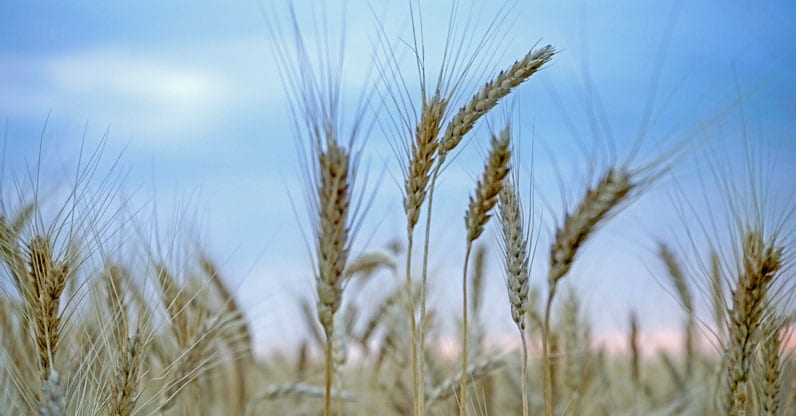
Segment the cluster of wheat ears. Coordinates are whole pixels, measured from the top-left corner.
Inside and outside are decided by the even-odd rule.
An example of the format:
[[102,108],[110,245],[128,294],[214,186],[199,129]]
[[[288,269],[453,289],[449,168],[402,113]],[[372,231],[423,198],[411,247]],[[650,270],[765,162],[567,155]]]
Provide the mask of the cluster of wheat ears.
[[[556,223],[546,258],[546,291],[530,290],[532,275],[536,235],[516,164],[514,131],[510,123],[492,133],[485,161],[463,213],[465,236],[460,291],[450,294],[462,297],[459,356],[441,355],[435,335],[441,317],[427,299],[433,197],[438,180],[453,155],[485,116],[556,57],[553,46],[535,47],[463,99],[459,93],[483,43],[477,43],[473,56],[464,58],[454,46],[446,49],[436,85],[427,85],[424,40],[414,32],[412,48],[420,82],[419,97],[407,88],[391,43],[382,35],[380,46],[388,58],[375,61],[384,92],[375,93],[390,116],[403,174],[403,207],[406,220],[405,248],[351,255],[353,241],[367,200],[355,182],[367,114],[364,109],[353,124],[340,122],[337,62],[310,59],[297,24],[291,50],[277,50],[293,100],[297,131],[307,145],[305,158],[316,293],[301,301],[310,336],[294,354],[255,355],[248,320],[208,254],[197,248],[147,248],[147,233],[132,225],[111,233],[110,222],[101,221],[111,209],[112,181],[103,181],[99,189],[87,185],[95,176],[96,159],[84,164],[60,209],[45,210],[36,178],[30,189],[17,185],[16,203],[4,198],[0,227],[0,259],[4,267],[0,287],[0,415],[267,414],[316,415],[536,414],[557,415],[796,415],[796,385],[787,342],[793,322],[791,205],[772,227],[756,201],[751,209],[737,208],[728,256],[711,246],[712,254],[695,268],[682,267],[676,252],[661,242],[659,254],[685,318],[682,354],[642,355],[637,318],[630,317],[629,353],[612,357],[592,344],[590,326],[576,293],[569,291],[556,308],[556,296],[587,241],[667,170],[666,157],[636,168],[627,163],[603,167]],[[495,226],[508,296],[506,311],[516,325],[519,349],[499,353],[484,347],[480,315],[486,249],[476,244],[488,226]],[[365,302],[350,282],[383,272],[394,277],[370,315],[362,312]],[[714,306],[712,323],[697,317],[693,285],[709,288]],[[424,224],[422,250],[414,250],[417,224]],[[698,346],[707,337],[713,341],[713,352]],[[128,243],[113,243],[114,234]]]

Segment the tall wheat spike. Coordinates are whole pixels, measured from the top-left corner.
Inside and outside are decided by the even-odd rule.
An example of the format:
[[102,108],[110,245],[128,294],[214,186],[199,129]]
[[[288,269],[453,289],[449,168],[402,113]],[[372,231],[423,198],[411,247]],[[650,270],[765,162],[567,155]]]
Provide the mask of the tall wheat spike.
[[[421,326],[417,322],[415,308],[416,303],[412,293],[412,259],[414,243],[414,230],[418,222],[421,208],[427,194],[431,170],[435,160],[439,145],[439,133],[443,117],[447,107],[447,100],[440,96],[439,91],[427,100],[424,93],[420,120],[416,128],[415,140],[412,142],[409,157],[409,165],[405,185],[404,207],[407,220],[407,226],[406,281],[405,285],[408,302],[411,334],[412,338],[413,393],[415,402],[415,415],[421,415],[425,413],[424,394],[423,356],[424,344],[422,329],[423,313],[420,314]],[[421,291],[420,303],[425,305],[425,294]]]
[[498,215],[500,223],[500,232],[506,278],[506,284],[511,310],[511,316],[520,333],[522,345],[521,391],[523,416],[528,416],[527,380],[528,350],[525,328],[525,321],[528,304],[530,258],[529,251],[529,234],[525,227],[523,211],[515,180],[516,174],[507,177],[504,181],[503,187],[499,195],[499,205]]
[[475,193],[470,199],[465,216],[465,224],[467,233],[466,242],[466,250],[462,283],[463,302],[462,307],[462,366],[460,396],[460,415],[467,415],[467,391],[468,329],[468,298],[467,289],[468,285],[467,272],[473,243],[482,233],[486,224],[490,218],[492,209],[497,202],[498,196],[502,189],[504,179],[508,175],[510,167],[509,163],[511,155],[510,146],[511,133],[509,125],[501,131],[500,136],[493,136],[491,142],[491,148],[482,177],[477,183]]
[[783,248],[777,245],[776,240],[767,240],[760,229],[748,228],[744,233],[741,248],[736,286],[732,294],[732,304],[728,312],[728,320],[727,337],[724,349],[725,355],[726,375],[722,402],[724,412],[731,416],[745,416],[748,397],[748,381],[756,344],[761,340],[761,330],[766,318],[764,314],[770,287],[782,265]]

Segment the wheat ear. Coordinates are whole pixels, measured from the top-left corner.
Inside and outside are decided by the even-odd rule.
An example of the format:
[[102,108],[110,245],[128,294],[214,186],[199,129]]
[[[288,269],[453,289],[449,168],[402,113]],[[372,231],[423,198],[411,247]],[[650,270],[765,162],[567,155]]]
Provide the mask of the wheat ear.
[[116,350],[116,367],[115,376],[111,382],[109,399],[107,405],[107,413],[114,416],[128,416],[132,414],[139,396],[140,370],[144,355],[142,350],[144,346],[140,336],[140,321],[138,331],[133,335],[129,335],[128,305],[124,296],[123,280],[129,280],[129,274],[127,270],[118,266],[111,265],[107,267],[105,275],[108,295],[108,306],[111,313],[111,317],[114,346]]
[[471,197],[465,216],[465,223],[467,234],[467,245],[464,263],[462,286],[463,299],[462,310],[462,370],[460,400],[460,415],[466,415],[467,398],[466,396],[467,384],[468,327],[467,276],[468,265],[473,243],[481,234],[491,215],[490,212],[497,202],[498,196],[503,186],[503,181],[509,172],[510,150],[510,127],[506,126],[498,137],[493,136],[491,142],[491,150],[481,179],[477,182],[475,194]]
[[764,314],[769,288],[781,266],[783,249],[777,246],[774,241],[765,241],[761,229],[749,229],[743,237],[741,254],[742,258],[738,272],[737,285],[732,295],[732,305],[729,314],[725,352],[726,377],[723,404],[725,414],[732,416],[744,415],[747,404],[747,385],[755,346],[761,339],[761,328],[765,318]]
[[598,226],[622,205],[636,185],[631,180],[631,173],[623,169],[609,169],[595,187],[588,190],[575,210],[565,216],[563,224],[556,231],[550,254],[550,266],[548,274],[548,283],[549,287],[545,313],[542,337],[543,344],[545,416],[553,416],[553,394],[552,367],[550,353],[550,313],[558,282],[567,274],[581,246]]
[[556,51],[550,44],[539,49],[531,51],[506,70],[502,71],[492,80],[486,83],[457,113],[448,124],[442,139],[442,143],[440,151],[441,155],[450,153],[483,115],[496,106],[500,99],[508,95],[513,89],[521,84],[540,69],[544,64],[551,60]]
[[624,201],[635,185],[631,181],[631,174],[624,170],[609,169],[603,177],[595,187],[587,191],[581,202],[573,212],[565,217],[563,225],[556,230],[555,238],[551,250],[551,264],[548,277],[548,281],[551,287],[555,287],[556,283],[568,273],[579,249],[593,231]]
[[46,236],[34,236],[28,244],[28,271],[27,282],[21,286],[23,298],[28,309],[28,314],[33,320],[34,336],[39,356],[40,377],[42,384],[42,391],[40,397],[40,414],[45,415],[61,415],[65,411],[66,401],[60,376],[54,367],[54,362],[61,337],[62,324],[60,307],[61,297],[70,273],[69,260],[55,264],[50,241]]
[[665,243],[659,242],[659,255],[665,266],[677,293],[680,301],[687,314],[687,319],[685,327],[685,343],[684,343],[686,358],[684,366],[686,382],[690,379],[694,365],[696,352],[695,349],[695,338],[696,322],[692,295],[687,285],[685,275],[681,267],[674,254]]
[[430,178],[439,145],[439,135],[441,124],[448,102],[437,93],[422,106],[421,118],[417,126],[414,140],[411,145],[411,150],[409,156],[409,163],[405,185],[405,191],[404,208],[407,219],[407,230],[411,234],[418,222],[421,208],[427,195]]
[[[439,146],[439,133],[443,116],[447,107],[447,102],[438,92],[428,101],[424,99],[420,120],[417,125],[415,137],[411,147],[405,185],[404,208],[407,220],[407,230],[406,277],[405,288],[407,296],[412,344],[412,355],[413,392],[415,400],[415,415],[422,415],[424,411],[424,385],[422,365],[424,343],[422,337],[422,331],[418,327],[415,311],[415,301],[412,295],[412,260],[414,237],[414,230],[419,219],[420,210],[427,194],[431,171]],[[424,294],[421,293],[421,303],[425,303]]]
[[762,379],[761,400],[762,416],[774,416],[779,415],[779,410],[782,403],[782,386],[784,358],[786,354],[783,348],[783,343],[784,337],[788,334],[787,327],[781,320],[775,320],[764,327],[765,333],[761,348]]
[[[521,59],[515,62],[509,69],[502,71],[492,80],[486,83],[457,113],[449,122],[441,138],[440,143],[428,193],[427,212],[425,230],[425,242],[423,250],[423,255],[421,303],[421,326],[425,320],[425,290],[428,273],[429,243],[431,232],[431,216],[434,192],[437,180],[446,160],[448,154],[456,148],[463,138],[474,126],[476,122],[498,104],[500,100],[525,81],[551,59],[555,52],[552,46],[548,45],[538,50],[529,52]],[[423,363],[421,358],[420,367],[420,377],[422,382]],[[420,332],[421,336],[425,331],[421,328]]]
[[501,245],[503,249],[503,255],[506,277],[506,283],[512,318],[520,333],[522,344],[521,388],[523,416],[528,416],[527,379],[528,352],[525,330],[525,324],[528,302],[530,257],[528,247],[529,243],[528,234],[525,229],[523,212],[519,193],[513,179],[517,175],[511,175],[504,180],[503,188],[499,194],[498,215],[500,225]]
[[205,253],[199,252],[199,262],[202,269],[222,301],[226,313],[233,319],[230,326],[229,337],[225,337],[224,340],[234,353],[234,364],[237,375],[237,398],[234,403],[241,407],[247,400],[248,396],[246,370],[248,366],[255,362],[253,350],[253,338],[245,315],[231,291],[226,285],[216,266]]
[[318,317],[326,336],[326,386],[325,415],[329,416],[333,384],[334,340],[334,315],[342,302],[343,278],[349,251],[349,220],[350,192],[349,171],[350,167],[348,151],[341,146],[332,138],[328,138],[326,148],[321,150],[318,154],[319,177],[317,190],[318,194],[319,224],[317,261],[318,273],[316,281],[318,300]]

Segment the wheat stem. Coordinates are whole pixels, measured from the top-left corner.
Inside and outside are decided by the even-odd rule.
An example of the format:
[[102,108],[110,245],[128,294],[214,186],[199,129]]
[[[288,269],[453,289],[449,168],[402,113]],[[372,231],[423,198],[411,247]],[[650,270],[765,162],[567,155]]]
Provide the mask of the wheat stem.
[[460,402],[459,409],[459,416],[465,416],[467,413],[467,387],[468,339],[468,288],[467,275],[469,260],[472,249],[472,242],[468,242],[464,262],[462,285],[462,366],[460,384],[460,393],[459,398]]

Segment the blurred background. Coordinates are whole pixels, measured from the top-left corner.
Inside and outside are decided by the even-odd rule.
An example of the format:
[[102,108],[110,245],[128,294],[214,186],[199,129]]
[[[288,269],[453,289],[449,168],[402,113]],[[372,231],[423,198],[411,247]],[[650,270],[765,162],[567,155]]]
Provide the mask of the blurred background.
[[[745,190],[749,159],[770,200],[765,209],[775,213],[790,202],[796,181],[796,3],[789,1],[692,1],[521,1],[497,8],[491,2],[455,2],[454,33],[478,36],[493,23],[493,36],[458,90],[456,109],[488,79],[536,46],[553,44],[560,53],[481,124],[446,170],[437,193],[432,229],[430,301],[446,316],[458,316],[458,284],[464,251],[464,208],[482,167],[490,133],[511,118],[520,156],[517,166],[526,189],[534,185],[534,225],[540,234],[531,285],[544,290],[551,233],[599,172],[617,162],[637,169],[663,155],[668,169],[638,200],[593,237],[567,280],[578,292],[593,323],[596,342],[621,350],[630,310],[641,316],[642,341],[651,346],[675,349],[684,314],[674,297],[657,254],[657,241],[665,241],[682,254],[698,300],[698,314],[710,322],[709,292],[696,258],[708,239],[719,241],[727,229],[727,200],[742,204],[747,197],[728,183]],[[115,166],[120,194],[144,224],[156,224],[161,235],[179,235],[178,241],[199,241],[221,267],[249,315],[259,350],[283,349],[307,335],[296,300],[314,298],[312,264],[304,239],[310,239],[303,196],[309,191],[297,154],[302,142],[296,137],[275,51],[291,49],[290,18],[286,2],[242,1],[225,3],[198,1],[144,2],[0,2],[0,116],[3,121],[3,201],[8,206],[38,179],[51,194],[70,185],[80,158],[104,145],[100,172]],[[325,40],[346,36],[341,96],[349,121],[364,87],[384,89],[374,62],[384,62],[384,41],[390,42],[415,97],[419,97],[411,51],[410,1],[348,1],[344,3],[294,0],[293,7],[310,49]],[[373,198],[354,247],[354,254],[384,250],[392,241],[405,241],[401,188],[401,155],[396,154],[388,111],[377,92],[364,116],[369,126],[359,179],[365,199]],[[490,248],[483,317],[496,346],[514,338],[493,227],[480,240]],[[430,80],[435,80],[451,16],[450,1],[412,3],[415,21],[422,21]],[[363,286],[360,296],[383,289],[393,277],[385,272]]]

